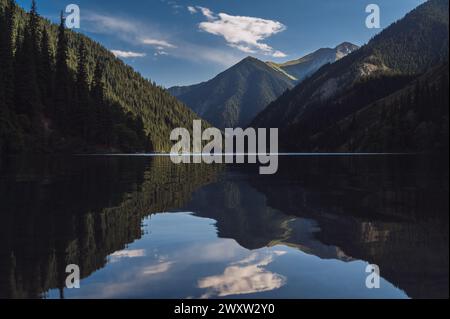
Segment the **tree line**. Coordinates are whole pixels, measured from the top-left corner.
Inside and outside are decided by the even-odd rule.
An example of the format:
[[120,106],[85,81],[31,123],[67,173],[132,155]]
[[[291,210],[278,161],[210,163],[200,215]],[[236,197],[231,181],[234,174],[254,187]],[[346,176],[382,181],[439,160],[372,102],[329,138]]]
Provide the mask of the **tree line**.
[[359,111],[352,114],[323,130],[314,136],[309,136],[310,145],[315,145],[318,149],[323,151],[334,150],[356,152],[364,151],[377,152],[429,152],[442,154],[448,156],[449,148],[449,83],[448,62],[430,70],[410,83],[404,88],[384,98],[367,105]]
[[[51,37],[51,25],[44,23],[38,13],[35,0],[32,1],[30,12],[23,17],[14,0],[5,0],[6,4],[0,7],[0,153],[12,154],[26,151],[37,152],[46,152],[124,151],[129,152],[151,150],[151,144],[145,132],[142,118],[123,108],[119,103],[108,98],[105,89],[105,67],[108,61],[102,57],[95,61],[94,72],[90,76],[86,41],[82,38],[78,46],[74,57],[70,57],[70,38],[65,26],[65,19],[62,13],[55,41]],[[75,59],[76,67],[69,67],[70,60]]]

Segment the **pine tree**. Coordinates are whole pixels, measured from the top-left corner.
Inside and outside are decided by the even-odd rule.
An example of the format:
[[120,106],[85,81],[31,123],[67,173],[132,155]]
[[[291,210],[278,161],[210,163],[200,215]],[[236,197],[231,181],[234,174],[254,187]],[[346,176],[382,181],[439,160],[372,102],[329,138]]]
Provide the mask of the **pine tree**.
[[23,138],[21,129],[17,124],[16,108],[14,102],[14,95],[15,87],[14,83],[15,75],[14,69],[15,61],[14,57],[15,37],[16,4],[14,0],[7,0],[3,8],[3,12],[0,12],[0,153],[8,153],[20,151],[23,147]]
[[27,130],[31,130],[36,124],[36,116],[42,107],[37,78],[37,59],[39,52],[38,38],[40,33],[39,28],[39,17],[36,10],[36,4],[33,0],[31,9],[21,45],[17,50],[16,77],[15,95],[17,111],[22,114],[26,115],[28,117],[29,123],[25,123]]
[[104,63],[102,60],[98,60],[95,68],[92,85],[92,95],[95,102],[99,103],[103,103],[104,101],[104,81],[103,83],[104,67],[105,69]]
[[[1,162],[1,157],[3,153],[3,149],[5,148],[7,131],[6,130],[6,126],[9,121],[9,116],[7,106],[5,102],[4,91],[4,77],[2,71],[0,73],[0,160]],[[3,10],[0,10],[0,70],[3,70],[3,61],[4,49],[6,46],[5,41],[3,36],[6,32],[5,14]]]
[[96,65],[92,85],[92,102],[96,111],[96,120],[95,124],[97,133],[98,131],[97,142],[103,144],[108,147],[112,146],[113,140],[113,126],[111,108],[107,106],[104,95],[104,84],[103,80],[104,72],[104,61],[99,60]]
[[51,102],[52,104],[51,98],[53,95],[54,66],[54,59],[53,52],[51,47],[50,40],[47,28],[44,28],[42,33],[40,57],[40,69],[39,80],[42,98],[46,113],[49,114],[51,110],[50,108]]
[[32,0],[31,11],[30,9],[29,16],[29,20],[27,29],[29,30],[29,33],[31,37],[31,41],[30,41],[34,55],[34,58],[37,59],[40,45],[39,47],[41,32],[40,19],[39,15],[37,11],[37,5],[35,0]]
[[61,13],[60,23],[58,31],[58,38],[56,56],[55,76],[54,97],[52,114],[57,126],[64,134],[67,128],[65,121],[68,119],[69,105],[71,100],[70,91],[70,74],[67,62],[68,58],[68,41],[65,28],[65,18],[62,11]]
[[4,63],[3,59],[4,59],[6,45],[5,36],[7,31],[6,24],[5,12],[3,12],[7,10],[2,10],[1,6],[0,9],[0,70],[2,70],[2,72],[0,72],[0,112],[5,107],[4,98],[4,91],[3,93],[4,85],[3,64]]
[[81,135],[86,142],[88,142],[92,135],[90,133],[93,129],[93,118],[89,108],[90,100],[89,84],[87,66],[87,54],[85,44],[83,40],[82,40],[79,46],[78,55],[78,60],[77,75],[76,86],[77,90],[76,103],[73,115],[73,118],[75,122],[75,129],[80,132],[76,132]]
[[15,2],[12,0],[8,0],[8,4],[2,14],[0,29],[0,68],[2,71],[0,74],[0,92],[3,105],[10,110],[13,110],[14,87],[14,58],[13,54],[14,46],[14,31],[15,9]]

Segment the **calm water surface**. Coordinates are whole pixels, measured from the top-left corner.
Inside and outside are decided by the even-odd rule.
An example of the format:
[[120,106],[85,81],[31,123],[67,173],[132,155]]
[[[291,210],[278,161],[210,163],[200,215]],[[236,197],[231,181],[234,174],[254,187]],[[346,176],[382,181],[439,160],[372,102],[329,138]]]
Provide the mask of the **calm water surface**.
[[[165,157],[98,157],[9,158],[0,163],[0,298],[390,298],[447,298],[449,294],[448,162],[409,156],[389,156],[327,157],[301,156],[280,158],[279,172],[272,176],[260,176],[256,167],[196,165],[174,165]],[[82,278],[80,289],[64,289],[67,264],[79,264]],[[382,272],[380,289],[366,289],[366,267],[376,263]]]

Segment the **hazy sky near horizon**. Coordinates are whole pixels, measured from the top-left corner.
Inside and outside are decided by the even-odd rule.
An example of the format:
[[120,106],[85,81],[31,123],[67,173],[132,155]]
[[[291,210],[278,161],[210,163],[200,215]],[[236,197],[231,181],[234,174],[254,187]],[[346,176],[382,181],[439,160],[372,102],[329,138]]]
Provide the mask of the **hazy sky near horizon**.
[[[85,34],[102,44],[146,77],[166,87],[191,84],[208,80],[248,55],[254,56],[262,60],[280,62],[296,59],[319,48],[326,47],[333,47],[345,41],[360,45],[368,42],[381,29],[369,29],[364,25],[368,14],[364,11],[367,5],[373,3],[378,4],[381,10],[381,26],[383,29],[426,0],[232,0],[49,0],[37,0],[38,10],[40,14],[54,22],[58,22],[59,12],[72,3],[79,5],[81,12],[81,28],[77,31]],[[18,4],[28,11],[31,0],[17,0]]]

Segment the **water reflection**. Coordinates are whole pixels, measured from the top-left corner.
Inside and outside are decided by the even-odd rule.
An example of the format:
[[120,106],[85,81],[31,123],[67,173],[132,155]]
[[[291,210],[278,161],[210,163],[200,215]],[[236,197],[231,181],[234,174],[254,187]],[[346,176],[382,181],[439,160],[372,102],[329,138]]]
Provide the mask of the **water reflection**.
[[[0,298],[37,298],[42,297],[91,298],[235,298],[244,297],[267,298],[346,298],[405,298],[448,297],[448,167],[414,158],[297,158],[280,160],[280,173],[274,176],[260,176],[254,167],[218,167],[206,165],[173,166],[167,158],[96,157],[92,158],[44,158],[30,162],[24,159],[3,163],[0,172]],[[82,290],[64,290],[65,266],[70,263],[79,264],[82,272]],[[382,274],[382,289],[370,290],[365,287],[365,267],[369,262],[379,264]]]
[[22,159],[22,163],[15,159],[4,166],[0,185],[1,218],[0,227],[0,298],[39,298],[47,289],[59,287],[62,297],[65,280],[65,267],[69,264],[76,264],[80,266],[82,279],[106,265],[108,255],[124,249],[128,244],[142,237],[142,219],[152,213],[178,207],[186,201],[193,190],[212,181],[214,167],[199,167],[192,170],[187,167],[170,165],[164,159],[94,158],[42,158],[38,159]]
[[[402,291],[383,279],[380,290],[369,290],[364,287],[366,262],[358,261],[350,263],[333,260],[324,260],[304,253],[299,250],[280,245],[253,250],[249,250],[241,246],[235,240],[217,238],[213,220],[194,216],[192,213],[163,213],[154,215],[144,220],[144,228],[149,232],[126,249],[131,250],[145,249],[145,256],[133,259],[124,258],[117,262],[109,264],[82,281],[80,290],[66,290],[66,298],[247,298],[255,295],[261,298],[291,298],[344,297],[405,298],[406,296]],[[46,297],[52,298],[59,296],[57,290],[50,290]],[[178,231],[181,223],[183,227],[183,232]]]
[[198,286],[200,288],[206,289],[208,292],[203,295],[202,298],[208,298],[213,296],[224,297],[236,295],[251,294],[274,290],[283,286],[286,281],[285,277],[267,270],[264,268],[273,262],[275,256],[283,255],[286,252],[280,251],[274,251],[269,253],[263,254],[256,252],[251,254],[247,257],[226,267],[223,274],[206,277],[200,280]]

